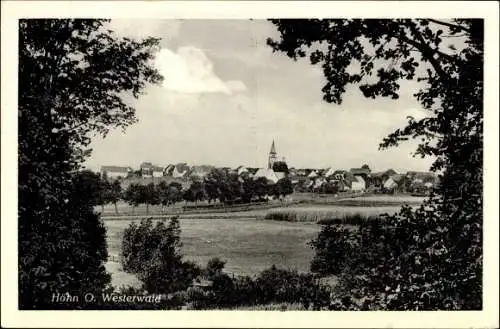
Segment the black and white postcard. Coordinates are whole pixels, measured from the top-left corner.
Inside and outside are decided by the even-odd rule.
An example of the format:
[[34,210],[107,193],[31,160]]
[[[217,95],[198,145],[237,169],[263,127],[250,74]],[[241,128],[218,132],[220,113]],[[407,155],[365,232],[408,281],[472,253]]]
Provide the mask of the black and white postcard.
[[281,2],[30,2],[2,1],[2,312],[2,326],[85,326],[376,327],[498,327],[498,134],[498,34],[498,3],[450,2]]

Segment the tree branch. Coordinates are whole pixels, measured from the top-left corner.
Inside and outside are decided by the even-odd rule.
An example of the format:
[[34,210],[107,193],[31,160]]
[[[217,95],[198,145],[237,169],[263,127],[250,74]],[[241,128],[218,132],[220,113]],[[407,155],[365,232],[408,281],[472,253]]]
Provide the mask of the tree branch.
[[424,39],[420,33],[413,24],[409,24],[409,28],[418,40],[414,40],[407,37],[400,33],[400,39],[412,45],[421,51],[422,56],[430,62],[437,74],[443,78],[446,78],[447,76],[437,59],[434,56],[435,52],[444,57],[448,57],[447,59],[455,61],[451,57],[451,56],[443,54],[434,49],[427,45]]
[[430,22],[432,22],[436,24],[446,26],[453,29],[458,29],[463,31],[470,32],[470,29],[463,26],[450,23],[444,22],[434,19],[426,19]]

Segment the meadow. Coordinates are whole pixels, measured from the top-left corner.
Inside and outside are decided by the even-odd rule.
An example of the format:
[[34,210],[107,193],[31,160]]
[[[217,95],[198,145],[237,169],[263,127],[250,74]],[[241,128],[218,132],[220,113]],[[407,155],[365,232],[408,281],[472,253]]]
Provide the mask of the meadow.
[[[294,269],[305,273],[309,268],[309,263],[313,255],[313,250],[306,244],[317,235],[320,226],[313,223],[285,223],[252,219],[180,219],[181,228],[182,252],[186,260],[191,260],[201,265],[205,265],[210,258],[217,257],[227,261],[225,269],[230,274],[254,275],[274,264],[278,267]],[[117,258],[120,253],[123,230],[130,224],[131,220],[104,221],[107,230],[109,254]],[[108,269],[113,271],[113,285],[130,284],[135,282],[133,276],[121,271],[121,267],[118,263],[108,264]]]
[[[307,272],[313,257],[313,250],[306,244],[315,238],[321,227],[318,223],[328,219],[352,217],[357,214],[363,217],[375,216],[384,212],[393,213],[399,210],[399,206],[382,206],[378,207],[370,206],[347,206],[308,204],[303,203],[269,209],[257,209],[232,213],[218,212],[207,214],[182,214],[180,218],[182,247],[182,253],[187,260],[191,260],[203,266],[213,257],[218,257],[226,261],[225,271],[230,274],[239,275],[254,275],[275,264],[278,268],[294,269],[300,272]],[[139,222],[143,216],[104,219],[104,223],[107,229],[108,251],[114,261],[108,262],[107,267],[112,275],[113,284],[119,286],[123,284],[138,285],[139,283],[134,276],[123,272],[120,264],[116,262],[119,258],[123,231],[132,221]],[[270,215],[275,213],[288,214],[293,214],[294,220],[277,221]],[[419,200],[411,199],[415,204]],[[367,200],[373,202],[373,198]]]

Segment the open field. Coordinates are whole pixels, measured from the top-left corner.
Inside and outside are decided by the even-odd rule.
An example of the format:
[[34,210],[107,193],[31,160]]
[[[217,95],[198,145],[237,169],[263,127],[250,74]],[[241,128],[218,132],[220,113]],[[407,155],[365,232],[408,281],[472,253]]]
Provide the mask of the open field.
[[[228,272],[252,275],[274,264],[280,267],[294,268],[300,271],[307,271],[309,267],[309,262],[312,257],[312,249],[305,244],[319,232],[320,226],[313,223],[286,223],[271,221],[228,219],[181,219],[180,222],[182,231],[181,236],[183,244],[182,252],[186,258],[195,261],[201,265],[205,265],[208,260],[216,256],[227,260],[226,268]],[[119,255],[121,246],[121,239],[124,229],[131,223],[130,219],[117,221],[104,221],[108,231],[108,249],[110,255]]]
[[[361,214],[365,216],[373,216],[384,212],[393,213],[399,210],[399,206],[364,207],[311,204],[302,203],[273,209],[259,209],[236,212],[218,212],[199,214],[184,214],[180,215],[181,237],[183,244],[182,253],[186,259],[194,261],[201,265],[205,265],[210,258],[218,257],[226,261],[226,272],[235,274],[254,275],[273,265],[300,271],[308,271],[310,262],[313,256],[313,251],[306,243],[315,238],[321,227],[315,222],[355,214]],[[133,221],[139,222],[145,215],[130,217],[105,217],[104,223],[107,229],[108,251],[116,261],[120,252],[122,235],[125,228]],[[113,276],[113,285],[128,284],[135,285],[139,282],[134,276],[123,272],[119,263],[113,262],[108,262],[107,267]],[[286,221],[264,220],[267,214],[272,212],[293,212],[299,220],[292,222]],[[373,198],[367,200],[373,202]],[[171,216],[162,216],[166,218]]]

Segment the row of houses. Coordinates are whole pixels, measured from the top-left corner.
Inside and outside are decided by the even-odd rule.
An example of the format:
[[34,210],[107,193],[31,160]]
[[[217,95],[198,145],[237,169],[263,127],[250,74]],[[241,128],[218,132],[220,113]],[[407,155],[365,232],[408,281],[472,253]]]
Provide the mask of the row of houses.
[[134,170],[132,167],[126,166],[101,166],[101,175],[110,179],[122,179],[134,177],[135,178],[147,178],[168,176],[181,179],[195,176],[202,177],[212,170],[215,166],[189,166],[185,163],[171,164],[167,166],[163,166],[155,165],[150,162],[143,162],[138,170]]
[[[241,177],[253,178],[264,177],[271,183],[275,183],[286,176],[290,179],[295,190],[299,192],[344,192],[348,191],[359,192],[368,190],[388,193],[397,192],[405,192],[426,193],[438,183],[435,175],[431,173],[410,171],[404,174],[397,173],[393,168],[382,172],[372,172],[367,165],[360,168],[352,168],[348,170],[337,169],[332,167],[323,169],[298,169],[285,167],[284,169],[260,168],[241,166],[234,168],[222,168],[237,174]],[[138,170],[134,171],[131,167],[103,166],[100,173],[109,179],[116,179],[133,177],[138,178],[169,177],[180,180],[189,181],[196,179],[203,179],[215,166],[206,165],[190,166],[186,163],[171,164],[166,166],[154,165],[150,162],[143,162]]]
[[411,171],[401,174],[392,169],[381,172],[373,172],[366,166],[362,168],[352,168],[349,170],[338,170],[331,168],[316,170],[290,170],[290,177],[294,186],[297,191],[308,192],[343,192],[350,191],[355,192],[366,191],[388,193],[409,193],[426,194],[437,185],[437,177],[432,173]]

